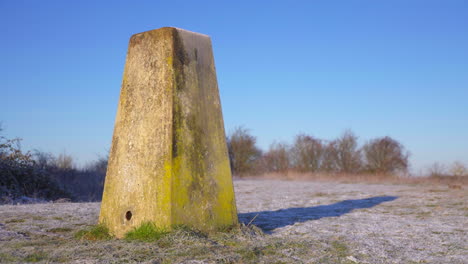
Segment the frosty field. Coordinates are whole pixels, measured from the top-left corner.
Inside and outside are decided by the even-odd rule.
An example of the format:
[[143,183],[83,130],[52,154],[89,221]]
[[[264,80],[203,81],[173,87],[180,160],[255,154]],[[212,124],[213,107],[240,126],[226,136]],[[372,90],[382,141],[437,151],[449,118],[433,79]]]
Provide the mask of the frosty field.
[[115,239],[92,241],[75,238],[76,232],[97,224],[100,203],[54,203],[0,206],[0,263],[38,262],[43,263],[220,263],[468,263],[468,192],[465,187],[452,189],[445,185],[350,184],[323,182],[269,180],[235,180],[235,189],[240,222],[244,224],[241,228],[222,233],[205,234],[186,229],[177,230],[154,242],[128,241]]

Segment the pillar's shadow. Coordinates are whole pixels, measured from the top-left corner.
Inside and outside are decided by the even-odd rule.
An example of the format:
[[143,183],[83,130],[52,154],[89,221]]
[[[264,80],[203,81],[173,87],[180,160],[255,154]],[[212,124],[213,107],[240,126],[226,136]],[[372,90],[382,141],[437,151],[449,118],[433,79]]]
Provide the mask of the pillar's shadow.
[[301,207],[281,209],[274,211],[264,211],[244,213],[239,214],[239,221],[243,223],[248,224],[253,219],[252,223],[259,227],[264,231],[268,233],[270,231],[277,228],[283,227],[297,223],[312,220],[316,220],[327,217],[338,217],[357,209],[371,208],[384,202],[393,201],[399,197],[394,196],[378,196],[364,199],[346,200],[332,204],[309,207]]

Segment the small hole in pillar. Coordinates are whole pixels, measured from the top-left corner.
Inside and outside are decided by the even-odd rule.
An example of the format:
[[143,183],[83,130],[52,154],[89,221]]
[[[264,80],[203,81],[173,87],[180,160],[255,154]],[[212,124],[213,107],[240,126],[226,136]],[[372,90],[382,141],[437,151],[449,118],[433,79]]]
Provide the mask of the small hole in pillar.
[[126,220],[129,221],[131,220],[132,216],[132,212],[131,211],[127,211],[125,215]]

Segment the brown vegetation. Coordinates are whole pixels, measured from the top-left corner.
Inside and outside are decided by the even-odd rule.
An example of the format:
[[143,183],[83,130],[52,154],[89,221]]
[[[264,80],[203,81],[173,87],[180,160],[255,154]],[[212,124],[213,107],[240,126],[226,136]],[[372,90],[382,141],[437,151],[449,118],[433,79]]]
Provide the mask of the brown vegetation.
[[295,171],[289,171],[281,173],[266,173],[259,175],[252,175],[244,178],[276,179],[284,179],[294,181],[298,180],[301,181],[335,182],[340,183],[371,183],[408,184],[440,185],[444,185],[452,189],[464,189],[468,184],[468,176],[439,176],[435,177],[425,176],[419,176],[417,177],[405,175],[385,174],[360,173],[356,174],[332,173],[303,173]]
[[284,173],[290,171],[294,171],[302,173],[339,174],[359,174],[366,173],[389,174],[406,173],[409,166],[408,161],[408,154],[402,144],[389,137],[378,138],[370,141],[360,149],[358,145],[358,137],[350,130],[345,131],[339,138],[329,141],[318,139],[306,134],[300,134],[295,137],[294,143],[290,146],[285,143],[273,143],[267,152],[263,153],[255,146],[256,138],[248,133],[247,129],[239,128],[228,138],[229,151],[231,158],[231,166],[234,174],[241,176],[266,173]]
[[257,168],[257,160],[261,157],[262,153],[260,149],[256,145],[256,139],[254,136],[250,135],[247,129],[238,126],[228,138],[227,141],[230,160],[233,173],[237,175],[245,175],[254,172]]
[[366,170],[371,173],[386,174],[392,174],[396,173],[400,171],[406,171],[408,167],[408,158],[409,154],[404,150],[404,146],[395,140],[389,137],[385,137],[372,140],[363,146],[363,150],[366,163]]
[[[358,138],[352,131],[345,131],[339,138],[328,141],[305,134],[296,135],[292,145],[284,143],[272,143],[266,153],[256,146],[256,137],[250,134],[246,128],[238,127],[230,134],[227,140],[232,172],[236,176],[242,177],[273,178],[347,182],[384,182],[417,184],[421,183],[448,184],[453,190],[468,184],[468,168],[458,161],[449,166],[435,163],[427,169],[426,177],[413,177],[408,174],[408,152],[402,144],[390,137],[383,137],[370,140],[361,147],[358,146]],[[79,168],[74,164],[73,157],[65,153],[61,153],[57,157],[49,153],[37,151],[23,153],[20,148],[20,139],[10,139],[0,136],[0,203],[23,202],[34,201],[38,199],[55,200],[61,198],[67,198],[76,201],[99,201],[102,196],[103,185],[107,167],[107,157],[102,157],[86,166]]]
[[265,168],[271,172],[287,172],[290,166],[290,160],[289,149],[287,145],[283,143],[272,143],[269,149],[262,157],[260,166]]
[[0,137],[0,203],[7,202],[12,199],[19,198],[23,196],[30,198],[36,198],[54,199],[67,196],[69,195],[56,184],[41,168],[37,166],[36,162],[32,157],[31,152],[23,153],[19,147],[20,139],[7,139],[1,135]]
[[50,200],[54,200],[62,198],[71,198],[75,201],[96,201],[101,199],[105,174],[107,166],[107,158],[101,158],[94,162],[83,168],[76,168],[73,162],[73,158],[65,153],[60,154],[56,159],[52,154],[39,151],[29,152],[24,153],[20,147],[20,139],[10,139],[0,136],[0,203],[9,203],[16,202],[35,201],[43,199]]
[[[430,167],[427,175],[412,176],[408,174],[409,162],[409,153],[401,143],[388,136],[370,140],[361,147],[358,146],[358,137],[350,130],[345,131],[339,138],[330,141],[322,140],[306,134],[300,134],[296,136],[291,146],[285,143],[273,143],[266,152],[262,153],[256,145],[256,138],[248,133],[248,129],[238,128],[228,139],[231,162],[232,171],[235,176],[243,177],[272,178],[350,182],[383,182],[417,184],[421,183],[440,184],[449,184],[455,188],[468,183],[468,170],[461,162],[455,162],[448,168],[437,163]],[[237,163],[241,161],[249,161],[248,166],[242,164]]]
[[296,136],[295,140],[291,149],[291,164],[293,168],[300,172],[317,172],[325,167],[326,167],[323,161],[326,160],[326,152],[327,148],[323,145],[322,141],[311,136],[304,134],[300,134]]

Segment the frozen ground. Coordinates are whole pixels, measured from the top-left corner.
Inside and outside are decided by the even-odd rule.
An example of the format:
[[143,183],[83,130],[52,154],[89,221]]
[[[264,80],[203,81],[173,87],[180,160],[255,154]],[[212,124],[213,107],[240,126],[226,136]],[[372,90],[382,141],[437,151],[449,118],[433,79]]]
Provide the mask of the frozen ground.
[[462,189],[451,189],[444,185],[351,184],[269,180],[237,180],[235,184],[239,218],[245,224],[251,223],[264,231],[265,235],[245,235],[195,237],[156,243],[113,241],[83,241],[72,238],[75,232],[97,222],[99,203],[54,203],[27,205],[0,205],[0,262],[63,262],[86,263],[138,262],[159,263],[455,263],[468,263],[468,192],[465,185]]
[[279,237],[295,237],[306,240],[312,237],[328,239],[335,237],[341,238],[348,246],[356,259],[371,263],[406,263],[410,262],[421,263],[468,263],[468,194],[466,190],[451,190],[446,187],[426,186],[319,183],[311,182],[265,181],[261,183],[249,181],[237,181],[238,208],[240,219],[245,222],[258,215],[252,222],[272,235]]

